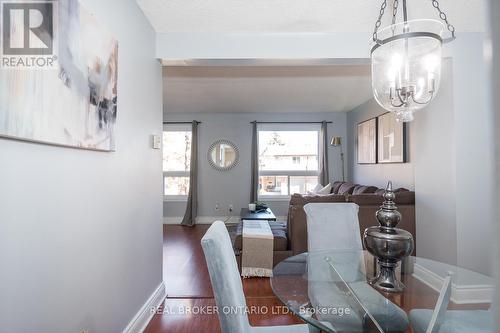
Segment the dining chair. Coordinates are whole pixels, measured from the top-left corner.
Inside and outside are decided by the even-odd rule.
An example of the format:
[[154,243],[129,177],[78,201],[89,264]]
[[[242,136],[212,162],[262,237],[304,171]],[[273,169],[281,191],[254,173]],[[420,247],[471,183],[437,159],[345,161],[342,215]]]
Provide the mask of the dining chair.
[[243,292],[243,288],[229,234],[225,225],[222,221],[216,221],[210,227],[202,239],[201,243],[205,256],[218,310],[218,314],[222,332],[225,333],[290,333],[319,333],[319,330],[304,324],[282,326],[254,327],[250,326],[246,310],[246,300]]
[[[336,317],[322,316],[322,320],[330,321],[338,331],[365,332],[370,322],[368,313],[373,316],[384,332],[405,332],[409,325],[408,317],[403,310],[383,296],[369,285],[366,280],[365,264],[361,239],[358,216],[359,206],[353,203],[310,203],[304,206],[307,219],[307,231],[309,256],[308,263],[308,291],[311,304],[315,307],[348,307],[353,308],[352,300],[345,297],[346,292],[341,286],[346,282],[367,309],[368,314],[358,306],[358,310],[350,316]],[[341,272],[342,278],[327,265],[323,251],[327,252],[332,250],[336,250],[336,255],[331,262]]]
[[315,251],[340,249],[357,250],[363,250],[361,241],[358,216],[359,206],[353,203],[309,203],[304,206],[304,210],[307,218],[307,228],[308,252]]
[[449,272],[444,281],[434,310],[426,309],[415,309],[410,311],[410,323],[414,333],[464,333],[469,332],[480,333],[493,332],[493,315],[491,311],[487,310],[447,310],[450,301],[452,282],[452,274]]

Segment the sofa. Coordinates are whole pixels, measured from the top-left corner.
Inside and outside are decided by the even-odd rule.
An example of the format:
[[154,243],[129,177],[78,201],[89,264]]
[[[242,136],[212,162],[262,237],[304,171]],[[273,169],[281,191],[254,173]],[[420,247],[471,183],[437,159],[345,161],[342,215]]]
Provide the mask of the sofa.
[[[309,195],[293,194],[289,203],[288,214],[286,223],[276,222],[269,222],[274,238],[274,250],[273,255],[274,265],[291,256],[307,252],[307,221],[303,206],[309,203],[336,203],[349,202],[356,203],[359,207],[359,223],[360,235],[362,236],[365,229],[371,226],[377,226],[378,222],[375,217],[376,212],[384,201],[383,194],[385,190],[374,186],[363,185],[346,182],[333,182],[330,195]],[[416,235],[415,216],[415,192],[403,188],[395,189],[395,202],[402,217],[401,221],[398,227],[409,231],[415,239]],[[240,223],[237,229],[234,245],[235,252],[239,264],[241,259],[239,255],[242,248],[242,224]],[[412,255],[415,255],[415,248]]]

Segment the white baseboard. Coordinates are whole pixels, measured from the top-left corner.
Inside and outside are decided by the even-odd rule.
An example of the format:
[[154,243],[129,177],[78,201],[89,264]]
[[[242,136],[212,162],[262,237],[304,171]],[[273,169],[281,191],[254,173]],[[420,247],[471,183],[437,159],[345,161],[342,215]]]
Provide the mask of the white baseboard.
[[[226,224],[236,224],[240,221],[240,217],[238,216],[225,217],[217,216],[199,216],[196,220],[196,224],[207,224],[205,225],[211,224],[215,221],[225,221]],[[180,225],[182,221],[183,217],[164,217],[163,224],[168,225]]]
[[[491,303],[494,295],[494,287],[491,285],[475,285],[471,284],[463,285],[457,285],[456,283],[452,283],[450,300],[457,304],[468,304]],[[431,288],[438,292],[439,292],[443,284],[445,278],[426,268],[419,264],[415,264],[413,276]]]
[[159,307],[166,297],[166,290],[163,281],[148,299],[123,331],[123,333],[142,333],[145,329],[152,318],[155,312],[150,309],[156,309]]
[[[232,217],[224,216],[198,216],[196,223],[203,225],[203,224],[207,225],[211,224],[215,221],[225,221],[226,224],[236,224],[240,222],[241,218],[240,216],[230,216]],[[182,221],[183,217],[164,217],[163,224],[168,225],[179,225]],[[286,216],[278,216],[277,219],[279,221],[286,221]]]

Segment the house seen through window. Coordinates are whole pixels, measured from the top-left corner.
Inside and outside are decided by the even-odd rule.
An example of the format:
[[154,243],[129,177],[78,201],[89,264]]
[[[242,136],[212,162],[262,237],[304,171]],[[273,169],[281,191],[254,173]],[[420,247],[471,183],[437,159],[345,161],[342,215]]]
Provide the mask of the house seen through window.
[[189,190],[189,180],[191,149],[191,131],[186,129],[170,129],[166,127],[163,133],[163,164],[164,186],[164,194],[167,199],[183,199],[187,198]]
[[265,129],[259,130],[259,197],[264,198],[286,196],[296,193],[304,194],[311,190],[318,184],[319,166],[319,128],[316,126],[309,126],[296,130],[269,130]]

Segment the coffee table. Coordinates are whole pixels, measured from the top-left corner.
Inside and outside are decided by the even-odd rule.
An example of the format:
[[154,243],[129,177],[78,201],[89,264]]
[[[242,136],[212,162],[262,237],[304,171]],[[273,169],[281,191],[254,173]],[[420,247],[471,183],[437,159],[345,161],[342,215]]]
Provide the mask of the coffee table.
[[242,208],[240,213],[241,219],[242,220],[259,220],[276,221],[276,217],[270,208],[263,212],[251,212],[246,208]]

